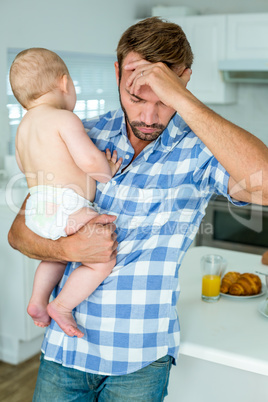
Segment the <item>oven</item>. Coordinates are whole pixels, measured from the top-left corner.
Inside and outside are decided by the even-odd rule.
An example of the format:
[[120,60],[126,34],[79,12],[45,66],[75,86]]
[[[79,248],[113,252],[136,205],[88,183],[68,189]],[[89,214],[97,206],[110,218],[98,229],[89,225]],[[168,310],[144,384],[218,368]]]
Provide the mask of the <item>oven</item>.
[[222,196],[218,196],[209,202],[206,212],[199,229],[196,239],[196,246],[207,246],[233,250],[256,254],[262,254],[268,250],[268,207],[251,204],[241,207],[235,206]]

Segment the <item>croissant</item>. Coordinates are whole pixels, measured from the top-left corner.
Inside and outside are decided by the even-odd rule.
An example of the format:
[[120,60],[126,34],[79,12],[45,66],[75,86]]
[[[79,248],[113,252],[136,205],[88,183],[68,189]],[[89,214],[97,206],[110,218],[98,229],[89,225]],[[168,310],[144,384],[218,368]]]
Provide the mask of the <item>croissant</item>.
[[260,278],[257,275],[249,273],[244,273],[246,274],[241,274],[237,281],[229,287],[229,294],[239,296],[247,296],[254,295],[260,293],[262,285]]
[[236,282],[241,275],[240,273],[231,271],[231,272],[226,273],[222,279],[220,290],[221,293],[228,293],[231,285]]
[[262,256],[262,264],[267,265],[268,265],[268,251],[266,251]]

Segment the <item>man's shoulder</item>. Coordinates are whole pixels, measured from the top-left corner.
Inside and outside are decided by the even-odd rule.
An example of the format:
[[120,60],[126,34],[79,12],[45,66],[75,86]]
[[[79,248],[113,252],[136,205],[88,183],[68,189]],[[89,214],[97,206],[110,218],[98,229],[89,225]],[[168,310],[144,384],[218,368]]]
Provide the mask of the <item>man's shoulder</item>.
[[122,114],[120,109],[114,111],[110,111],[104,114],[88,119],[83,119],[82,122],[87,132],[91,131],[94,127],[95,128],[99,130],[102,130],[106,128],[109,129],[108,127],[112,125],[110,124],[118,121],[122,122],[123,114]]
[[108,113],[100,115],[95,116],[91,118],[83,119],[82,118],[82,122],[86,130],[90,130],[98,124],[101,120],[105,120],[109,118],[109,114],[112,112],[108,112]]
[[166,141],[170,148],[170,152],[176,157],[184,159],[185,158],[197,160],[196,161],[197,164],[201,163],[202,164],[207,161],[214,157],[212,153],[203,142],[192,130],[185,122],[180,115],[176,114],[173,119],[169,131],[169,136]]
[[188,146],[192,147],[195,145],[204,145],[202,142],[182,118],[180,115],[176,114],[173,118],[169,127],[169,141],[172,142],[172,148],[177,147],[188,147]]

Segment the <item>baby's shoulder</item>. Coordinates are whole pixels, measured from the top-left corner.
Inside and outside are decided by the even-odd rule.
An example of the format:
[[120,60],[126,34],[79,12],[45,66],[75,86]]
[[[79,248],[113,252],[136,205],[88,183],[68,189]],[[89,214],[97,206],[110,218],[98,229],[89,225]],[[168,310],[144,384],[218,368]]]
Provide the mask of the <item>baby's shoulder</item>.
[[58,115],[57,121],[59,125],[59,128],[65,129],[66,130],[79,129],[79,130],[83,128],[83,124],[79,117],[74,113],[70,111],[61,109],[62,110],[58,110],[58,112],[57,117]]
[[66,122],[67,119],[67,122],[77,122],[77,123],[81,122],[81,121],[77,115],[73,112],[65,109],[55,109],[53,113],[56,118],[58,118],[59,121]]
[[22,118],[18,126],[17,131],[17,138],[20,134],[20,137],[26,130],[26,132],[30,130],[29,129],[31,121],[28,117],[28,113],[26,113]]

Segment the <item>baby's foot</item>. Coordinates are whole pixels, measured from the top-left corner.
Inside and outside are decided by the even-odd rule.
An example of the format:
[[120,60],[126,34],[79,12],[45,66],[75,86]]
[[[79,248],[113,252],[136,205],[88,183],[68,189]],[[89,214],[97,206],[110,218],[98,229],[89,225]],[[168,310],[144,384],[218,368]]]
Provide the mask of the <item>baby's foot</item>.
[[51,320],[47,312],[46,307],[48,306],[36,302],[30,301],[28,305],[27,310],[28,314],[33,318],[34,324],[40,327],[45,327],[49,325]]
[[73,337],[71,336],[83,337],[84,335],[77,327],[77,325],[72,315],[72,312],[59,303],[58,303],[55,298],[51,303],[49,303],[47,307],[47,311],[50,317],[54,319],[55,321],[60,327],[67,335]]

